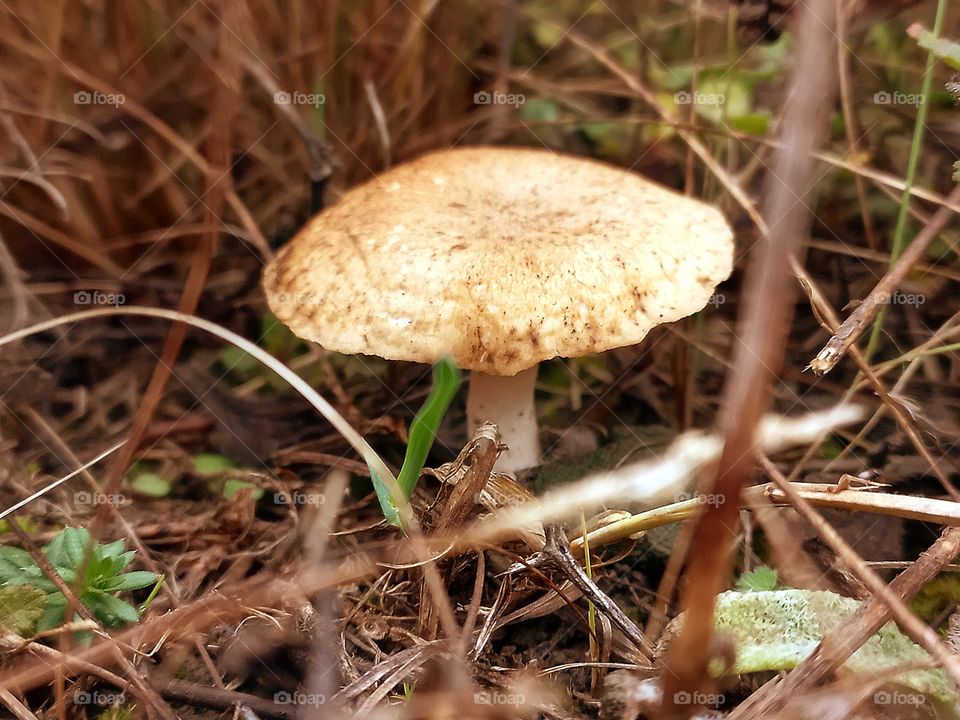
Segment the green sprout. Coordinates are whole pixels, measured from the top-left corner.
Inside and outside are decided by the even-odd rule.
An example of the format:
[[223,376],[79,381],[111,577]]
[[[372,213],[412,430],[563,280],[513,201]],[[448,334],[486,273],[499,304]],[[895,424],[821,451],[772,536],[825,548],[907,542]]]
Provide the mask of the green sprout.
[[[74,588],[80,602],[106,627],[119,627],[138,620],[141,612],[124,600],[118,597],[118,593],[160,584],[162,578],[153,572],[143,571],[122,572],[135,559],[135,551],[125,551],[123,539],[106,544],[92,542],[88,529],[64,528],[43,549],[43,555],[66,584]],[[65,620],[67,600],[54,582],[47,576],[28,552],[18,547],[0,546],[0,588],[10,592],[19,587],[32,594],[40,590],[44,595],[43,611],[35,620],[34,631],[40,632],[57,627]],[[23,624],[18,628],[29,634]]]
[[776,570],[765,566],[760,566],[752,571],[744,573],[738,578],[735,589],[740,592],[752,592],[773,591],[781,588],[778,579],[778,575]]
[[[461,383],[462,374],[451,358],[445,357],[433,367],[433,384],[430,392],[422,407],[412,421],[404,461],[397,479],[397,488],[405,500],[409,498],[415,487],[434,441],[438,427]],[[372,482],[385,517],[390,524],[396,527],[402,527],[396,501],[391,494],[391,490],[371,465],[370,470]]]

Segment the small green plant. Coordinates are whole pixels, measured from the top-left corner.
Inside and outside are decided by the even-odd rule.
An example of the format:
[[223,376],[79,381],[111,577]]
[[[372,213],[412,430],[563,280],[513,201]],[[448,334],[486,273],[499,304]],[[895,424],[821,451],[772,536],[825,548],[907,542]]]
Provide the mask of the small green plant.
[[126,482],[132,490],[141,495],[153,498],[160,498],[167,497],[172,489],[171,478],[162,473],[158,464],[140,459],[133,463],[126,475]]
[[402,686],[404,691],[402,693],[394,693],[392,697],[399,702],[409,702],[413,699],[414,689],[413,683],[404,682]]
[[[412,422],[409,433],[409,439],[403,464],[397,479],[398,490],[408,499],[415,487],[435,438],[440,422],[461,384],[462,376],[459,369],[450,358],[443,358],[434,366],[432,390]],[[396,503],[391,496],[390,489],[371,465],[371,476],[375,490],[385,517],[390,524],[400,528],[401,523]]]
[[735,589],[740,592],[752,592],[773,591],[779,589],[777,570],[764,566],[760,566],[754,570],[743,574],[738,578]]
[[135,706],[129,705],[119,705],[108,708],[103,714],[99,716],[99,720],[131,720],[134,716]]
[[254,501],[258,500],[263,496],[264,491],[251,482],[237,478],[225,477],[226,473],[235,468],[234,462],[224,455],[202,453],[195,456],[194,461],[194,468],[196,473],[203,476],[219,476],[222,481],[222,494],[225,499],[229,500],[241,490],[248,488],[252,489],[252,497]]
[[932,622],[943,615],[945,611],[955,606],[960,596],[960,578],[954,573],[944,572],[934,578],[929,582],[911,599],[909,606],[918,616],[928,622]]
[[[105,627],[117,627],[139,620],[140,611],[116,595],[121,592],[133,590],[159,584],[160,578],[154,573],[146,571],[123,572],[135,559],[135,551],[124,551],[124,541],[120,540],[106,544],[91,541],[90,533],[86,529],[64,528],[43,549],[43,554],[66,584],[74,589],[79,599]],[[49,630],[61,624],[65,618],[67,601],[54,582],[47,576],[28,552],[20,548],[0,545],[0,589],[27,585],[45,593],[43,612],[36,621],[34,632]]]
[[[245,383],[260,378],[263,382],[263,387],[270,395],[286,392],[290,385],[275,372],[263,366],[251,353],[233,345],[223,348],[218,357],[221,372],[225,371],[230,379],[236,383]],[[301,358],[308,353],[308,344],[296,336],[270,313],[264,313],[260,319],[260,334],[257,343],[270,354],[286,362]],[[310,366],[300,368],[299,372],[312,384],[321,384],[323,377],[322,369],[313,362]]]

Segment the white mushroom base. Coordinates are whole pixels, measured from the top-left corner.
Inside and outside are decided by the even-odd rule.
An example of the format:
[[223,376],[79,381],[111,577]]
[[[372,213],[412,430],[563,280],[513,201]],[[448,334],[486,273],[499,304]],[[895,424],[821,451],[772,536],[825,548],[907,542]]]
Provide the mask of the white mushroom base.
[[509,447],[498,459],[495,469],[504,472],[515,472],[536,466],[541,460],[539,436],[534,400],[534,388],[537,376],[537,365],[512,376],[494,376],[475,371],[471,373],[467,402],[468,431],[471,436],[480,423],[487,421],[496,423],[500,431],[501,441]]

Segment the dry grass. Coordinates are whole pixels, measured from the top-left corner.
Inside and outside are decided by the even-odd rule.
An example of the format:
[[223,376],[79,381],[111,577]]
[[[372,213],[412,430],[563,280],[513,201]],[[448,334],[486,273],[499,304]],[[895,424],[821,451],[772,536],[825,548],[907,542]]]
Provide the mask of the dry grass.
[[[0,264],[6,329],[110,301],[200,314],[259,342],[314,383],[395,466],[407,424],[425,392],[423,368],[344,358],[304,346],[262,319],[262,266],[323,198],[333,203],[338,192],[424,150],[476,143],[525,144],[603,158],[720,204],[739,233],[737,273],[700,317],[654,334],[643,346],[546,369],[540,394],[555,463],[536,478],[576,471],[581,444],[606,448],[612,465],[662,451],[675,432],[714,426],[730,374],[747,257],[768,224],[757,207],[785,122],[789,54],[738,44],[726,6],[710,2],[6,2],[0,10]],[[107,467],[81,474],[86,491],[133,501],[122,508],[77,504],[72,484],[19,513],[41,545],[62,525],[91,526],[103,541],[123,536],[168,582],[143,621],[85,646],[66,633],[20,647],[9,635],[10,671],[0,680],[0,703],[21,719],[49,712],[94,716],[75,691],[121,685],[138,714],[170,717],[190,706],[196,716],[224,716],[242,702],[264,717],[280,716],[274,692],[303,692],[326,711],[425,718],[452,716],[475,704],[477,717],[593,717],[601,707],[615,713],[599,681],[616,664],[649,667],[665,619],[675,612],[686,556],[704,561],[688,522],[669,559],[638,551],[621,534],[619,552],[595,546],[591,571],[600,596],[630,610],[612,631],[607,615],[590,622],[582,594],[594,592],[570,567],[584,550],[551,546],[549,562],[531,553],[543,530],[527,518],[522,533],[490,536],[492,524],[460,532],[466,508],[449,483],[426,482],[414,501],[424,536],[408,540],[377,524],[376,503],[362,493],[330,493],[344,504],[256,502],[248,491],[227,498],[192,469],[201,451],[233,456],[241,467],[231,477],[252,482],[268,494],[321,498],[345,478],[328,467],[363,476],[365,469],[342,439],[272,377],[246,367],[223,347],[155,319],[113,319],[50,332],[3,349],[0,509],[120,440],[132,438]],[[833,481],[877,467],[897,492],[954,499],[960,436],[955,284],[960,276],[952,220],[945,210],[933,221],[944,226],[911,271],[900,275],[876,353],[866,358],[856,350],[823,379],[803,370],[842,318],[882,280],[891,249],[917,107],[875,95],[918,92],[925,55],[904,32],[909,19],[931,26],[933,0],[867,34],[855,22],[841,27],[843,69],[834,131],[815,157],[818,198],[800,300],[780,367],[761,403],[788,415],[854,399],[875,415],[859,424],[761,459],[761,480],[779,483],[799,515],[764,508],[754,514],[769,547],[769,560],[796,584],[874,598],[850,636],[865,637],[891,614],[947,666],[934,632],[902,604],[951,559],[955,530],[938,539],[915,523],[858,543],[873,517],[837,536],[786,482]],[[930,104],[911,206],[910,237],[927,226],[940,208],[956,209],[957,110],[940,98]],[[785,695],[827,686],[848,648],[826,642],[819,668],[801,666],[779,688],[728,690],[739,718],[781,706]],[[677,89],[706,94],[725,88],[728,104],[747,93],[754,113],[770,112],[766,134],[676,105]],[[121,483],[133,458],[178,481],[161,500],[134,496]],[[932,551],[886,591],[863,558],[912,561],[932,543]],[[452,461],[463,444],[459,407],[442,429],[434,459]],[[515,104],[477,104],[478,92],[521,96]],[[757,562],[738,531],[738,572]],[[528,497],[506,480],[500,504]],[[960,19],[948,12],[943,36],[960,37]],[[628,640],[646,624],[644,649]],[[401,703],[405,683],[416,682],[413,697]],[[950,76],[937,65],[934,89]]]

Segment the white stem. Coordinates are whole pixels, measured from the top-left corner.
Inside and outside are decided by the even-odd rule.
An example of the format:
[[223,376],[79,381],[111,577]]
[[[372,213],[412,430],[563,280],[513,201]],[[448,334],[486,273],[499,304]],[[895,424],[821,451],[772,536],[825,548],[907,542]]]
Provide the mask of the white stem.
[[489,375],[474,371],[471,376],[467,400],[468,430],[471,436],[481,422],[488,421],[496,423],[499,429],[502,442],[510,448],[502,454],[496,465],[498,471],[514,472],[536,466],[541,460],[539,436],[534,401],[534,388],[537,375],[536,366],[514,376],[506,377]]

